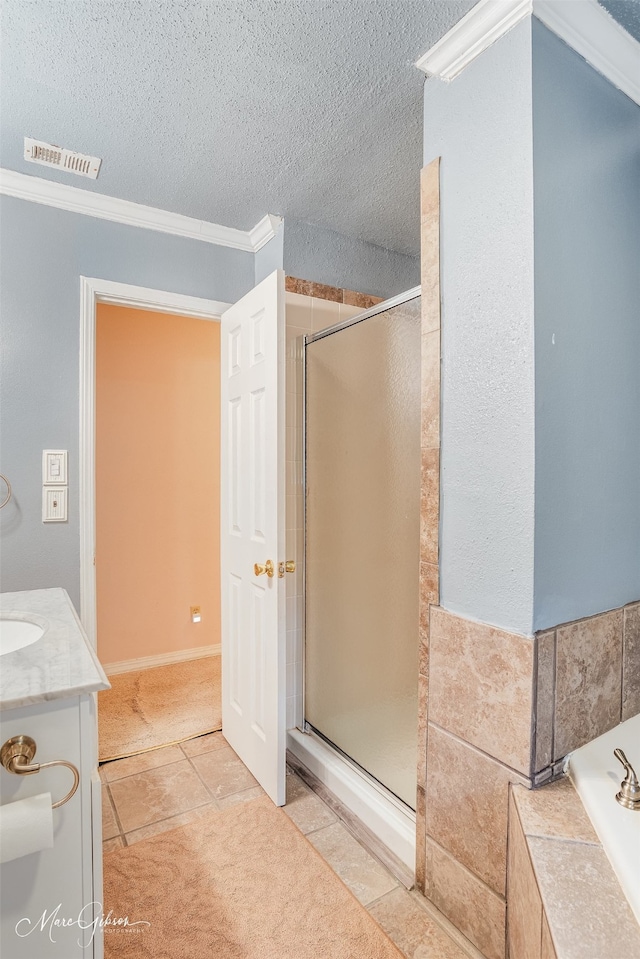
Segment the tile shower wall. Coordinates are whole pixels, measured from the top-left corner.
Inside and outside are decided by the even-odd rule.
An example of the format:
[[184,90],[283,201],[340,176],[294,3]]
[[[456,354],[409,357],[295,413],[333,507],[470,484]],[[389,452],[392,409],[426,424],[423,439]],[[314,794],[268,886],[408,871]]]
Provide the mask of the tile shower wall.
[[[287,629],[286,646],[287,696],[286,715],[287,729],[302,724],[304,597],[303,593],[304,533],[303,446],[303,336],[319,331],[360,313],[380,299],[286,277],[286,540],[287,558],[296,561],[296,572],[286,577]],[[292,291],[303,289],[314,295]],[[342,302],[347,297],[351,302]]]

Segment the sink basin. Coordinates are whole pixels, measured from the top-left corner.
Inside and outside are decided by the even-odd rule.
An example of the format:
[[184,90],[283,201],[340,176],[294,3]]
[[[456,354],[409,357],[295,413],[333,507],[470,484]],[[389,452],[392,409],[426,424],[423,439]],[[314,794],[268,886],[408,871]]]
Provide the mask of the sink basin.
[[31,645],[39,640],[44,634],[48,625],[46,620],[38,616],[17,612],[1,612],[0,617],[0,656]]

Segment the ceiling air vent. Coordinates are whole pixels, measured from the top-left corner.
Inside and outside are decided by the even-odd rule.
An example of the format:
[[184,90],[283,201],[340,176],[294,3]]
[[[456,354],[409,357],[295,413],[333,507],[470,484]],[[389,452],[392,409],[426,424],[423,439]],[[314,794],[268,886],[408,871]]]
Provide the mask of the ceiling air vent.
[[96,157],[84,155],[64,148],[27,137],[24,137],[24,160],[63,170],[78,175],[96,179],[98,175],[102,159]]

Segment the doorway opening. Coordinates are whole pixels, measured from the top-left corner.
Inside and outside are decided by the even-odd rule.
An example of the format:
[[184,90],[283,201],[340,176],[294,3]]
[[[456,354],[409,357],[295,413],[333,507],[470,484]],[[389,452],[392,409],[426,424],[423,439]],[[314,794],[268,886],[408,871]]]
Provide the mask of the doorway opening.
[[109,304],[98,304],[96,334],[96,527],[97,651],[113,687],[99,695],[100,760],[118,758],[221,729],[219,520],[220,512],[220,325],[200,319]]
[[82,620],[113,685],[99,700],[100,761],[139,753],[221,728],[219,527],[220,505],[219,377],[219,318],[227,304],[83,278],[81,432]]

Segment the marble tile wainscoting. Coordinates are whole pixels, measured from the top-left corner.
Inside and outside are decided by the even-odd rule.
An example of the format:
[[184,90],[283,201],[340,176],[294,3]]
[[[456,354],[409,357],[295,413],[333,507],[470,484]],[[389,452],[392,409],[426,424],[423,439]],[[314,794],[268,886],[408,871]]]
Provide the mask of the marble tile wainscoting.
[[536,750],[532,773],[536,785],[561,774],[564,757],[570,752],[598,737],[620,723],[640,713],[640,600],[622,607],[536,633]]
[[430,608],[430,636],[426,803],[426,871],[425,894],[488,959],[504,959],[506,938],[506,878],[509,784],[530,785],[533,700],[534,640],[459,617],[439,607]]
[[[637,681],[640,670],[640,603],[636,603],[525,637],[469,620],[437,607],[431,607],[429,636],[428,713],[425,837],[425,894],[488,959],[504,959],[506,948],[507,892],[507,861],[510,788],[517,785],[531,789],[561,777],[566,754],[599,736],[639,711]],[[521,953],[512,953],[512,959],[521,959]]]

